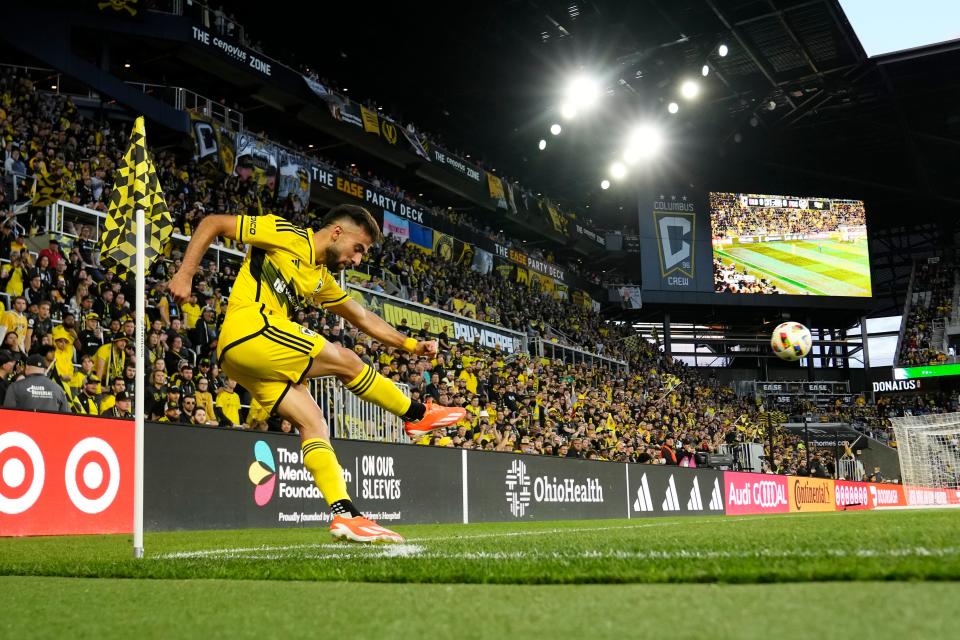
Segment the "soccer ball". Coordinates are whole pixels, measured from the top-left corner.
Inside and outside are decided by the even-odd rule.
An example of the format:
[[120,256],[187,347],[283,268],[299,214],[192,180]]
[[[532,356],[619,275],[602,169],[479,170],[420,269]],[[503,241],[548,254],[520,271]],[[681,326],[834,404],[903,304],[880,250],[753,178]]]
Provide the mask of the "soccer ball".
[[781,359],[787,361],[796,361],[808,354],[812,345],[812,336],[810,330],[805,326],[796,322],[783,322],[774,329],[771,338],[771,346],[775,354]]

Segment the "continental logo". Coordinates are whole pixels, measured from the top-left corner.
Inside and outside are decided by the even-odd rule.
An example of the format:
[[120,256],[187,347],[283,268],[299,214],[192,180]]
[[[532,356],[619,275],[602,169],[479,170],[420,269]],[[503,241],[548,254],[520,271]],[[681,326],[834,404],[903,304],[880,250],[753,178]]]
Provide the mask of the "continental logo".
[[393,145],[397,144],[398,137],[396,125],[389,121],[381,119],[380,128],[381,134],[384,140]]
[[809,511],[832,511],[836,509],[835,501],[834,484],[833,480],[825,480],[813,478],[802,478],[790,477],[790,510],[796,512]]

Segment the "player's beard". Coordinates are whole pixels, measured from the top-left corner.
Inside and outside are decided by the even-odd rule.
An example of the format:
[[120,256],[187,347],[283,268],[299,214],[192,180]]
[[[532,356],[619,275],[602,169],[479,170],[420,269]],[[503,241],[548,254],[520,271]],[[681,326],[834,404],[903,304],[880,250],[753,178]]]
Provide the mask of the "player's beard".
[[325,248],[324,255],[324,263],[330,273],[337,273],[344,270],[349,265],[349,261],[342,260],[340,255],[334,248],[332,245]]

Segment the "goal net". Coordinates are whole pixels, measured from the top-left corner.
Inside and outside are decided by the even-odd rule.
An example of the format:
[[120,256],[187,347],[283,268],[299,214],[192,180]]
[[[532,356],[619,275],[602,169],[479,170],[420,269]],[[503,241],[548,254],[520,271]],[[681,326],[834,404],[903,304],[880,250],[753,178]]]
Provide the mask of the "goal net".
[[891,419],[895,432],[901,467],[903,484],[931,488],[960,488],[960,413],[896,417]]

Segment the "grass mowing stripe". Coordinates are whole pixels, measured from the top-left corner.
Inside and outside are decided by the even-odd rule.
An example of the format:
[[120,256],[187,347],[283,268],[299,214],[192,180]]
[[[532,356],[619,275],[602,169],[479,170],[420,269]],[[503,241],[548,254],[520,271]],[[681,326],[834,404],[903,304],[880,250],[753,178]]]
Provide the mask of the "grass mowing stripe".
[[[807,242],[784,243],[773,243],[778,246],[769,247],[769,251],[766,255],[797,266],[796,259],[800,259],[803,263],[803,268],[811,274],[816,274],[862,289],[867,289],[870,281],[869,276],[869,261],[865,256],[858,262],[853,262],[843,259],[826,257],[810,247],[812,243]],[[789,252],[785,247],[790,246]]]
[[[757,246],[752,247],[737,247],[732,249],[731,253],[739,263],[747,264],[766,273],[774,284],[786,282],[799,286],[800,290],[792,293],[802,293],[806,290],[816,292],[822,295],[864,295],[864,290],[845,281],[821,274],[815,268],[805,268],[778,256],[787,254],[767,248],[762,250]],[[827,268],[823,265],[815,265],[816,267]],[[781,289],[787,288],[780,285]]]
[[[897,583],[750,585],[573,585],[551,586],[486,585],[389,585],[345,583],[261,582],[225,580],[177,581],[82,580],[63,578],[0,578],[6,608],[0,627],[5,638],[77,637],[150,639],[155,638],[239,638],[306,637],[331,632],[330,615],[347,622],[350,638],[454,637],[466,640],[510,637],[611,638],[663,636],[664,628],[657,616],[672,602],[697,614],[684,620],[670,620],[669,636],[680,638],[746,639],[769,640],[773,629],[777,638],[863,637],[875,640],[949,636],[953,621],[948,615],[960,596],[960,584]],[[322,615],[303,616],[308,610]]]
[[869,271],[869,265],[866,256],[861,256],[856,261],[834,255],[828,255],[819,252],[818,247],[813,243],[805,242],[785,243],[791,247],[791,251],[774,247],[781,252],[803,257],[812,261],[814,267],[822,267],[843,272],[851,275],[842,279],[849,281],[858,278],[862,278]]
[[[809,285],[814,285],[823,290],[831,292],[835,295],[856,295],[851,292],[864,289],[854,281],[858,278],[862,278],[861,274],[837,266],[820,259],[811,259],[800,253],[788,251],[772,244],[760,244],[739,248],[740,251],[746,251],[752,253],[754,262],[775,261],[777,270],[784,270],[788,273],[792,270],[792,277]],[[767,267],[775,266],[768,262]]]
[[[555,584],[559,583],[720,582],[729,583],[907,579],[960,580],[960,554],[951,551],[960,537],[960,512],[953,510],[924,511],[869,511],[730,518],[720,517],[663,518],[646,524],[631,520],[584,522],[515,522],[472,525],[425,525],[398,527],[413,542],[398,548],[331,544],[328,532],[317,529],[287,529],[147,534],[145,561],[130,558],[129,536],[97,536],[64,538],[0,539],[0,574],[121,578],[282,580],[449,583]],[[244,555],[230,550],[252,549]],[[225,550],[210,556],[210,549]]]

